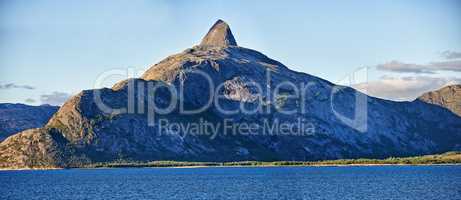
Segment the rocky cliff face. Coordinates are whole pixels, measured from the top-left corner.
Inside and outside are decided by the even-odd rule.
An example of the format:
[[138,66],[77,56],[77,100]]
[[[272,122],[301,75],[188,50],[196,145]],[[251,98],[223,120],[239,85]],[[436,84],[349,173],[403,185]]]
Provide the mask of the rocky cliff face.
[[[218,21],[203,39],[201,44],[169,57],[151,67],[141,78],[125,80],[109,88],[83,91],[65,103],[44,128],[24,131],[0,143],[0,167],[20,167],[53,166],[74,167],[90,162],[112,161],[117,159],[134,160],[228,161],[255,160],[310,160],[367,157],[376,158],[437,153],[461,148],[461,118],[447,110],[422,101],[406,102],[395,102],[369,97],[350,88],[337,86],[327,81],[307,74],[296,72],[256,51],[238,46],[226,22]],[[275,125],[292,125],[288,131]],[[200,112],[188,113],[183,111],[200,110]],[[205,127],[192,128],[197,124]],[[241,126],[252,126],[251,131],[247,128]]]
[[425,102],[432,104],[438,105],[444,107],[448,109],[459,116],[461,116],[461,85],[450,85],[452,86],[447,86],[440,89],[436,91],[429,92],[424,94],[420,97],[418,99]]
[[38,128],[44,126],[55,112],[57,111],[59,107],[55,106],[44,105],[40,106],[32,106],[21,104],[13,104],[5,103],[0,105],[0,141],[2,141],[9,136],[15,133],[28,129],[34,128]]

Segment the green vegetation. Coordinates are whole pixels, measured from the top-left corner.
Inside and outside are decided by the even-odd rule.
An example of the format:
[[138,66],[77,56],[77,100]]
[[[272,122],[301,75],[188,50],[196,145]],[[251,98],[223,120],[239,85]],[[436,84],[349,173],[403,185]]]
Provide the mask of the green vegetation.
[[345,159],[335,160],[313,161],[280,161],[268,162],[252,161],[230,162],[193,162],[171,161],[161,161],[141,162],[118,160],[119,161],[100,163],[94,163],[83,166],[85,168],[109,168],[132,167],[197,167],[240,166],[330,166],[353,165],[418,165],[441,164],[461,164],[461,152],[448,152],[443,154],[409,157],[393,157],[385,159]]

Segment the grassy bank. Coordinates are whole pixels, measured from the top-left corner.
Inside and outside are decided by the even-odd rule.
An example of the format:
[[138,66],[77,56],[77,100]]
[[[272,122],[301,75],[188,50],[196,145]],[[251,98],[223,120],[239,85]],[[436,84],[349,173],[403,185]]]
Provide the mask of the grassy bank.
[[158,161],[144,162],[124,161],[122,160],[114,162],[104,163],[95,163],[83,166],[83,168],[111,168],[134,167],[209,167],[232,166],[332,166],[355,165],[415,165],[448,164],[461,164],[461,152],[448,152],[443,154],[408,157],[393,157],[385,159],[345,159],[335,160],[313,161],[280,161],[268,162],[252,161],[230,162],[192,162],[170,161]]

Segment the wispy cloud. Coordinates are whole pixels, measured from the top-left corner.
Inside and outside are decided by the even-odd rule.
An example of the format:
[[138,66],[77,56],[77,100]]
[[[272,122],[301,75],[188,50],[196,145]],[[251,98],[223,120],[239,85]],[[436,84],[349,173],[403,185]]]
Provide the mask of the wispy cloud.
[[452,60],[454,61],[449,61],[433,62],[429,64],[429,68],[430,66],[433,70],[440,71],[448,71],[461,72],[461,60]]
[[418,97],[422,94],[426,92],[435,90],[447,85],[461,84],[461,78],[453,77],[432,77],[426,76],[404,77],[396,77],[382,76],[380,79],[366,83],[361,83],[353,85],[354,88],[358,90],[366,93],[372,96],[387,99],[400,101],[405,100],[412,100]]
[[435,73],[432,71],[427,69],[427,66],[417,64],[409,63],[405,63],[398,61],[394,60],[387,63],[381,64],[376,66],[376,69],[384,71],[398,72],[409,73],[416,73],[431,74]]
[[428,74],[434,74],[439,71],[444,71],[461,72],[461,60],[442,61],[427,63],[429,64],[422,64],[406,63],[394,60],[390,62],[382,64],[376,66],[376,69],[384,71],[396,72],[405,73]]
[[71,97],[71,95],[67,93],[61,92],[54,92],[51,94],[44,94],[40,96],[40,100],[42,104],[56,105],[58,106],[62,105],[65,101]]
[[35,89],[35,87],[27,85],[20,85],[13,83],[8,83],[4,84],[0,84],[0,89],[27,89],[31,90]]
[[461,57],[461,52],[451,51],[444,51],[440,53],[441,56],[446,59],[460,59]]
[[26,100],[25,98],[25,102],[31,104],[36,102],[36,100],[31,98],[27,98]]
[[440,71],[461,72],[461,52],[449,51],[444,51],[440,53],[441,57],[446,60],[430,62],[425,64],[409,63],[399,61],[395,60],[382,64],[376,65],[376,69],[383,71],[387,71],[401,73],[429,74],[435,74]]

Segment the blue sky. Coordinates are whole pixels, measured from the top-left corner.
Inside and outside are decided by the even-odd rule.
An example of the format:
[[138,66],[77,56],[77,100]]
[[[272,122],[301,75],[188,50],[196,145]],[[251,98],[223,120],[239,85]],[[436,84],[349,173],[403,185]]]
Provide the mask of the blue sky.
[[[26,102],[30,104],[52,103],[57,104],[69,94],[92,88],[98,75],[110,69],[122,69],[130,67],[142,70],[171,54],[179,52],[198,43],[212,24],[219,18],[229,23],[239,45],[257,50],[283,63],[293,69],[315,75],[336,83],[358,68],[366,66],[371,67],[388,64],[392,61],[424,67],[430,63],[446,61],[441,52],[448,51],[454,55],[461,51],[461,1],[454,1],[338,1],[292,1],[288,2],[254,1],[75,1],[70,3],[62,1],[10,1],[2,0],[0,4],[0,102]],[[393,69],[387,70],[371,70],[369,77],[377,91],[372,95],[390,99],[402,100],[411,99],[415,94],[450,83],[457,83],[461,77],[456,63],[448,70],[432,69],[437,73],[432,74],[408,73]],[[383,92],[383,87],[389,90],[388,81],[396,88]],[[405,91],[406,84],[412,84],[411,92]],[[421,88],[421,83],[428,85]]]

